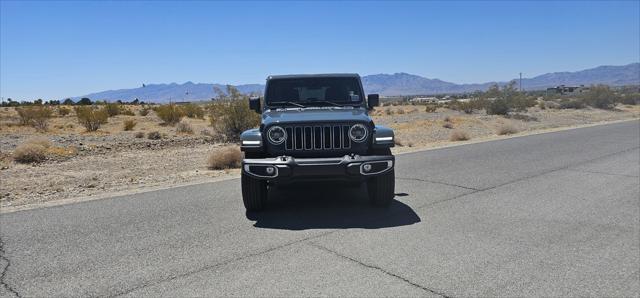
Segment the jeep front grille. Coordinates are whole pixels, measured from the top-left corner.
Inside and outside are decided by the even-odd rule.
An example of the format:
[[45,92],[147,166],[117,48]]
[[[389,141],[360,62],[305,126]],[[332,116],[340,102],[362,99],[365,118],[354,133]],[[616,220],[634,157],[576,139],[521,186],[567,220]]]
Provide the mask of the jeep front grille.
[[285,145],[285,150],[337,150],[350,149],[352,144],[348,134],[351,125],[335,124],[333,125],[305,126],[283,126],[287,134]]

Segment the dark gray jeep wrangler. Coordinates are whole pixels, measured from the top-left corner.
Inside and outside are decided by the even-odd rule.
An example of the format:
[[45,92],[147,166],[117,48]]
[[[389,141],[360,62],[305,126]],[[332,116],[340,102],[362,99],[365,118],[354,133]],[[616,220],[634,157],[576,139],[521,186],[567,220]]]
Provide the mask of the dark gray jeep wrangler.
[[394,134],[391,129],[375,125],[367,112],[379,103],[378,94],[369,94],[365,103],[363,88],[358,74],[323,74],[319,75],[289,75],[268,77],[262,106],[260,98],[250,98],[250,108],[263,115],[260,128],[247,130],[241,134],[241,149],[246,154],[242,164],[241,185],[244,205],[249,212],[265,208],[268,191],[275,186],[305,181],[350,182],[354,184],[366,183],[369,197],[372,204],[385,207],[393,200],[395,187],[394,166],[395,159],[389,148],[394,146]]

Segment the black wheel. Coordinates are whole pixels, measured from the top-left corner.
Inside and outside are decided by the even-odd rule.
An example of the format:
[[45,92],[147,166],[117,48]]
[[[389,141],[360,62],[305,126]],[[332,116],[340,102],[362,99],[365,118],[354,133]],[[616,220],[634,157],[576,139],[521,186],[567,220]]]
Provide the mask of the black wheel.
[[241,182],[243,202],[245,207],[247,211],[258,211],[263,210],[266,204],[268,191],[267,184],[266,180],[261,180],[254,178],[243,172],[241,175]]
[[368,194],[371,204],[378,206],[388,206],[391,202],[394,196],[395,188],[395,178],[394,169],[391,169],[390,171],[375,177],[370,178],[367,182]]

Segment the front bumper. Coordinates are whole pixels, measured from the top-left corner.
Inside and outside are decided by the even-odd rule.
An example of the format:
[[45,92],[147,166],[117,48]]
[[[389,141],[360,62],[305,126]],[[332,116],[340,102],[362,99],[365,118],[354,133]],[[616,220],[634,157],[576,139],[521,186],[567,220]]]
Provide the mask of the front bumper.
[[328,158],[297,158],[289,156],[282,156],[270,158],[252,159],[245,159],[242,163],[242,171],[247,174],[259,179],[272,180],[277,181],[281,180],[304,179],[317,180],[326,179],[361,179],[386,173],[395,167],[395,157],[386,155],[374,156],[346,155],[342,157]]

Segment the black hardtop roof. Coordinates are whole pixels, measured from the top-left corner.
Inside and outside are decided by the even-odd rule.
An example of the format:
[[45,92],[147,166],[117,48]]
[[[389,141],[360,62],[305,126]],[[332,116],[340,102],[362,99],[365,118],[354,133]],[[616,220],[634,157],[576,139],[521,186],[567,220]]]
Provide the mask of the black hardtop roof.
[[330,73],[326,74],[301,74],[279,75],[271,75],[267,77],[267,80],[278,79],[287,79],[304,78],[323,77],[321,78],[334,77],[349,77],[360,78],[359,74],[355,73]]

